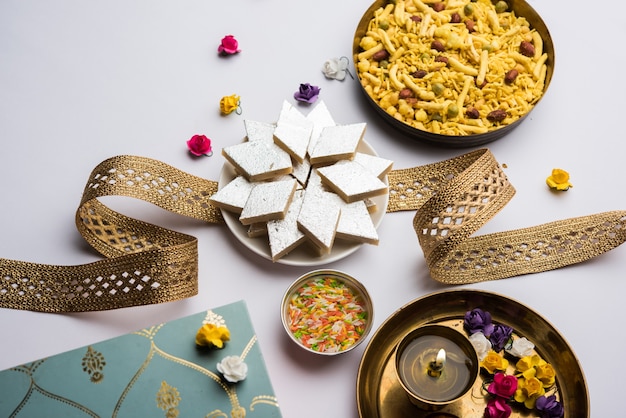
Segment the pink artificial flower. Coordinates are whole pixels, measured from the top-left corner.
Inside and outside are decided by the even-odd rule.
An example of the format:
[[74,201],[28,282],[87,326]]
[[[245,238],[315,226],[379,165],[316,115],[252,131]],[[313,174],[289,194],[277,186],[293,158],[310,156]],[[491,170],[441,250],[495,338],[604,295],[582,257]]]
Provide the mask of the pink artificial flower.
[[238,48],[238,42],[233,35],[228,35],[221,39],[221,43],[217,50],[220,55],[232,55],[241,51]]
[[506,404],[505,400],[502,398],[494,398],[489,400],[484,412],[484,418],[506,418],[510,417],[512,410],[510,406]]
[[187,141],[187,145],[190,152],[191,153],[196,156],[211,156],[212,154],[211,140],[204,135],[194,135]]
[[503,373],[495,373],[493,382],[488,386],[488,392],[494,395],[505,399],[509,399],[517,391],[518,381],[516,377],[512,375],[506,375]]

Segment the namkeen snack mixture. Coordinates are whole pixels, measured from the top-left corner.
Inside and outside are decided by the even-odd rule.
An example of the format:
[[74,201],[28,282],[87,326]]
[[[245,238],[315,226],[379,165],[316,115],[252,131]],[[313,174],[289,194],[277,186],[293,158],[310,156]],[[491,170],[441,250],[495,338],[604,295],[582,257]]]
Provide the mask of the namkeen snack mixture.
[[543,39],[524,17],[516,16],[506,1],[476,0],[451,0],[434,2],[422,0],[394,0],[376,10],[364,36],[359,41],[360,52],[356,56],[357,70],[360,81],[366,92],[380,107],[397,120],[417,129],[443,135],[468,135],[484,133],[511,124],[530,111],[543,94],[546,78],[548,57],[543,47]]
[[356,292],[342,281],[332,276],[325,275],[319,277],[311,278],[296,290],[289,301],[288,312],[288,321],[289,329],[297,340],[305,347],[315,351],[328,353],[345,351],[356,343],[361,337],[365,331],[368,319],[368,314],[363,301]]

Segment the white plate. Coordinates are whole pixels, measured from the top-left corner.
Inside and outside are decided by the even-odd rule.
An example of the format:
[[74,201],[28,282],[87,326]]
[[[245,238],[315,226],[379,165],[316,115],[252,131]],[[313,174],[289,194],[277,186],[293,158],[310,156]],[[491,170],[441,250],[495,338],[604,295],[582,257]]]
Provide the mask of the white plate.
[[[341,259],[353,253],[363,244],[340,239],[336,239],[329,255],[317,256],[307,243],[302,244],[288,254],[276,261],[281,264],[299,266],[315,266],[330,263]],[[267,236],[250,238],[247,233],[248,227],[241,224],[237,214],[222,210],[223,217],[229,229],[240,242],[255,253],[271,261],[271,254]],[[375,228],[379,226],[387,209],[388,201],[388,193],[370,199],[376,204],[377,210],[371,215]],[[226,162],[221,171],[218,188],[222,188],[236,177],[235,169],[230,163]],[[376,152],[366,141],[362,140],[357,150],[364,153],[377,156]],[[388,184],[386,175],[383,181]]]

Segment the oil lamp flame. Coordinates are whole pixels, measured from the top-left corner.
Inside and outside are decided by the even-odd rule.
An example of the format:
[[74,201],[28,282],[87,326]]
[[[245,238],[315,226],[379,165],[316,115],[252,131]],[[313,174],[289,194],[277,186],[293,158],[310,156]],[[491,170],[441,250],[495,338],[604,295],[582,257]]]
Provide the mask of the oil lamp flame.
[[446,352],[443,348],[439,350],[439,351],[436,358],[435,365],[436,368],[441,369],[445,366],[446,358]]
[[444,368],[446,361],[446,354],[445,349],[441,348],[438,352],[435,361],[430,362],[427,372],[429,376],[434,377],[440,377]]

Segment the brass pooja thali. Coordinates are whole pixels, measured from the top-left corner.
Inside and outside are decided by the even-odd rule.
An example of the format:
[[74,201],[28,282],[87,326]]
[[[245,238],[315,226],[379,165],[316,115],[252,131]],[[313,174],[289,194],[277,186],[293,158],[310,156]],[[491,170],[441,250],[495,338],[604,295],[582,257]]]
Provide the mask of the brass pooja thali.
[[[536,353],[553,366],[556,373],[557,396],[563,406],[565,418],[588,418],[590,414],[588,391],[584,375],[578,360],[566,341],[552,325],[536,312],[518,302],[494,293],[469,290],[454,290],[439,292],[414,300],[398,310],[385,321],[369,341],[360,363],[357,380],[357,399],[359,418],[442,417],[482,417],[486,406],[482,377],[477,379],[472,390],[459,400],[436,412],[421,410],[412,404],[398,381],[395,368],[395,349],[405,335],[422,326],[435,324],[444,325],[464,333],[463,319],[466,312],[475,308],[480,308],[490,313],[494,322],[512,327],[516,336],[525,337],[534,344]],[[515,406],[511,417],[527,417],[538,416],[535,412]]]
[[[404,1],[376,0],[363,15],[356,29],[353,44],[353,59],[360,86],[367,100],[385,121],[402,132],[420,141],[440,146],[461,148],[482,145],[501,138],[520,124],[541,100],[548,88],[554,71],[555,55],[553,41],[546,25],[539,14],[524,0],[447,2],[444,11],[433,11],[437,2],[424,0]],[[496,3],[506,4],[506,11],[515,19],[525,20],[532,31],[536,32],[537,56],[531,59],[518,52],[520,42],[509,35],[516,31],[504,23],[500,33],[493,29],[493,38],[485,39],[492,34],[489,22],[496,22],[500,15],[495,13],[484,13],[480,18],[475,15],[480,2],[498,7]],[[372,45],[371,37],[383,44],[377,47],[390,57],[373,57],[361,42],[366,37],[366,47]],[[495,122],[489,115],[494,108],[507,114]],[[481,69],[482,53],[489,49],[489,58],[485,57],[487,71]],[[504,71],[515,69],[516,73],[512,81],[504,78]],[[473,94],[477,94],[488,103],[475,106]],[[476,20],[476,29],[464,29],[468,20]],[[433,89],[436,76],[442,92]],[[389,93],[396,94],[395,99],[381,99]],[[544,66],[541,76],[533,67]],[[426,26],[425,20],[429,20],[430,32],[420,26]],[[457,39],[453,42],[447,37],[451,32]],[[472,117],[467,116],[472,106],[475,113]],[[533,98],[525,97],[532,89]],[[412,96],[405,98],[402,89]],[[429,42],[440,42],[434,48]],[[438,126],[453,126],[448,130]],[[414,101],[407,105],[403,100]],[[435,25],[440,32],[433,31]],[[495,60],[503,60],[496,65]]]

